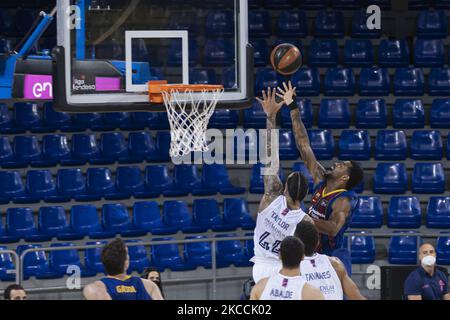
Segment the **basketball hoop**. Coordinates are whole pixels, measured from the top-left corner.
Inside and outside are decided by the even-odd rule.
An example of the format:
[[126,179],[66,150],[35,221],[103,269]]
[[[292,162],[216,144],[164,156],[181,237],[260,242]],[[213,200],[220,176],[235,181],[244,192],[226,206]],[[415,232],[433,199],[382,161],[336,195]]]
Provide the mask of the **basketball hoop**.
[[198,151],[203,152],[208,151],[206,136],[207,125],[223,92],[223,85],[196,85],[174,84],[168,84],[158,81],[153,82],[149,82],[149,94],[151,102],[160,103],[164,102],[168,116],[171,132],[171,144],[169,153],[171,157],[177,157],[184,156],[193,151]]

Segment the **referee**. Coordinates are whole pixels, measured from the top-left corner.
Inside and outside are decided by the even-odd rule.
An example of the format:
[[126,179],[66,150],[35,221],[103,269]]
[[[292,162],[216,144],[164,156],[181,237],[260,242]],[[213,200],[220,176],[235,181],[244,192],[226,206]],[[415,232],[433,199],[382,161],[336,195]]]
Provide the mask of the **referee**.
[[404,296],[409,300],[450,300],[450,296],[448,288],[448,278],[444,273],[436,268],[436,252],[434,247],[428,243],[423,243],[419,249],[418,257],[421,264],[418,268],[409,274],[404,284]]

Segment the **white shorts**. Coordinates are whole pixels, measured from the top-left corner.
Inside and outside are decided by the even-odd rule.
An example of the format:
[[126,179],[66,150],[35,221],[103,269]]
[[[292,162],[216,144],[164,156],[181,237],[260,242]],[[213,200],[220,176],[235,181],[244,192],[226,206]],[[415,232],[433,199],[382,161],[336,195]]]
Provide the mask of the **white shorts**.
[[275,273],[279,272],[281,270],[282,266],[281,261],[278,262],[274,261],[267,262],[261,261],[255,261],[253,268],[253,279],[256,283],[260,280],[268,277]]

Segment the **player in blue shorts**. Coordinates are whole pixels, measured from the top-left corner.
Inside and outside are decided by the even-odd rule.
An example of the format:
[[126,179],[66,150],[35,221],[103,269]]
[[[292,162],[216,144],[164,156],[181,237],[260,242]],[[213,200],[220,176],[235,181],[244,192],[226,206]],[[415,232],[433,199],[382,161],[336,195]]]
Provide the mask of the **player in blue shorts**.
[[119,238],[104,246],[101,255],[101,260],[108,276],[86,286],[83,293],[87,300],[163,300],[159,289],[156,284],[149,280],[127,275],[126,271],[129,266],[129,259],[127,247],[122,240]]
[[295,100],[295,90],[290,82],[288,84],[283,83],[284,89],[278,88],[278,96],[282,98],[291,111],[290,111],[295,139],[302,158],[307,168],[314,180],[314,191],[310,206],[307,213],[314,221],[316,227],[320,233],[321,239],[318,252],[327,255],[333,255],[334,250],[343,248],[345,244],[343,242],[344,234],[348,227],[351,221],[353,211],[359,199],[353,190],[363,179],[364,174],[362,169],[356,162],[352,161],[337,162],[330,169],[326,170],[317,160],[311,147],[307,131],[301,120],[300,112]]

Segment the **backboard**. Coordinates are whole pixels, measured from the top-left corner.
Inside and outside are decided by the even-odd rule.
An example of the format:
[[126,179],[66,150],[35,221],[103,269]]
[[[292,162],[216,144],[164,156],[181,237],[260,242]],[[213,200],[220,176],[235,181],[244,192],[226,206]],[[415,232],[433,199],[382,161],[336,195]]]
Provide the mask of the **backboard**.
[[222,84],[225,90],[218,105],[229,109],[248,107],[253,100],[253,51],[248,42],[247,0],[58,0],[58,45],[53,52],[53,68],[55,107],[61,111],[76,112],[149,111],[163,111],[165,106],[149,103],[147,82],[151,80],[166,80],[170,83],[197,84]]

